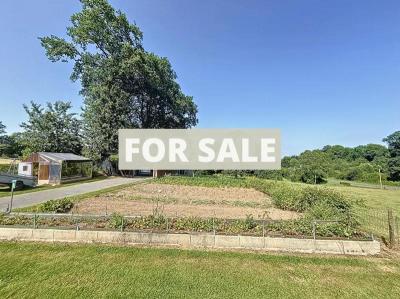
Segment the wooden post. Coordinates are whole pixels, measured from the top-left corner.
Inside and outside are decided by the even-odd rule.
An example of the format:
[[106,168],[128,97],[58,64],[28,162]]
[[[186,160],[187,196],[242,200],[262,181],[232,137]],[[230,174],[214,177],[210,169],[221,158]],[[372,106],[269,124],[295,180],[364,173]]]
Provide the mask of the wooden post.
[[380,188],[383,189],[382,178],[381,168],[379,168],[379,176],[380,184]]
[[400,244],[399,227],[399,218],[396,214],[395,218],[396,232],[395,232],[397,240],[397,246],[399,246]]
[[393,248],[395,244],[395,223],[393,215],[393,213],[392,209],[389,209],[388,212],[388,222],[389,240],[389,248]]

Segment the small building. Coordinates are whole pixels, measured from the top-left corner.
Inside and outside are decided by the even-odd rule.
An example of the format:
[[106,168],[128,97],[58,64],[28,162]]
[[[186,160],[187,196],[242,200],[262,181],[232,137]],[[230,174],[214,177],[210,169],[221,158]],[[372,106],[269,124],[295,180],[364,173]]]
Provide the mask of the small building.
[[45,184],[60,184],[66,182],[90,179],[92,176],[93,165],[91,160],[82,156],[77,155],[70,153],[61,153],[39,152],[33,154],[18,164],[18,174],[28,176],[37,176],[38,180],[38,185]]

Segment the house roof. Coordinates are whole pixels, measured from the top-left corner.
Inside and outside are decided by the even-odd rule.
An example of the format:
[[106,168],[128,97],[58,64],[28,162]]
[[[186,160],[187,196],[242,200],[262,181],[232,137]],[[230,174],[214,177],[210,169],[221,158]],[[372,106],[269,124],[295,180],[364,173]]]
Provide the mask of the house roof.
[[74,161],[90,161],[92,160],[82,156],[81,156],[70,153],[61,153],[43,152],[39,152],[38,154],[43,158],[50,160],[59,162],[64,161],[69,161],[67,160]]

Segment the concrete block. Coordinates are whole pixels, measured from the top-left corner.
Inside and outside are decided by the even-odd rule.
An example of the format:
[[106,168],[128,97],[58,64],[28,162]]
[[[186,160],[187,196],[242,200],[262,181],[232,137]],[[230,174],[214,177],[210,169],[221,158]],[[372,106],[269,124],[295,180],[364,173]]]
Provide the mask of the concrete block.
[[340,254],[344,254],[343,242],[340,240],[313,240],[314,242],[315,253],[327,253]]
[[184,247],[188,247],[190,246],[190,242],[191,236],[188,234],[166,234],[166,244],[174,245],[178,245]]
[[1,228],[0,231],[0,239],[5,240],[30,240],[32,237],[32,229],[24,228]]
[[284,238],[277,237],[277,238],[270,237],[266,237],[265,244],[265,249],[270,250],[282,251],[295,252],[299,252],[310,253],[314,252],[315,247],[314,244],[314,240],[310,239],[306,239]]
[[0,240],[7,240],[35,241],[58,242],[84,242],[88,243],[95,242],[107,243],[150,244],[158,244],[187,247],[220,248],[245,248],[252,249],[310,253],[314,252],[320,253],[359,255],[374,255],[380,253],[380,243],[376,241],[329,240],[298,239],[294,238],[284,238],[241,236],[233,236],[206,234],[173,234],[133,232],[107,231],[86,231],[43,229],[19,228],[0,228]]
[[218,248],[239,248],[240,246],[240,237],[238,236],[217,235],[216,235],[215,238],[215,242],[214,246]]
[[125,237],[125,243],[130,244],[142,244],[143,242],[143,236],[142,238],[143,233],[133,232],[125,232],[124,239]]
[[92,243],[97,242],[97,231],[91,231],[77,230],[76,233],[76,241],[79,242],[88,243]]
[[263,249],[265,241],[263,237],[245,236],[240,236],[240,247],[244,248],[255,249]]
[[380,244],[379,242],[374,240],[375,241],[342,241],[344,254],[359,255],[374,255],[379,254],[380,250]]
[[215,237],[213,234],[207,235],[209,234],[191,234],[190,237],[190,246],[196,247],[200,247],[209,248],[214,247]]
[[102,243],[124,243],[125,241],[125,234],[124,232],[108,231],[98,231],[97,234],[97,240],[95,241]]
[[76,231],[74,230],[54,230],[53,234],[55,243],[56,242],[77,242],[76,237]]
[[32,236],[30,240],[37,241],[53,242],[54,229],[32,229]]
[[149,239],[149,243],[152,244],[166,244],[167,240],[167,234],[163,233],[148,233]]

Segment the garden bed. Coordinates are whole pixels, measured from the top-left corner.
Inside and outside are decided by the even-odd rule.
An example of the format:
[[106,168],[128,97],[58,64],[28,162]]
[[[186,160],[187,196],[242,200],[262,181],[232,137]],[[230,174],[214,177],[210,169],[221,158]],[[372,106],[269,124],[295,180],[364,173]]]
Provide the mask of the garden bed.
[[[111,230],[145,232],[150,232],[201,233],[209,233],[225,235],[276,236],[304,238],[315,237],[321,239],[349,239],[351,238],[333,234],[341,224],[336,222],[313,223],[299,222],[303,220],[288,220],[284,221],[264,220],[257,220],[250,216],[245,219],[227,219],[211,218],[189,217],[167,217],[161,214],[155,214],[147,216],[123,216],[118,214],[106,215],[95,215],[53,214],[12,213],[14,214],[0,215],[0,226],[5,227],[55,228],[64,229],[89,230]],[[371,238],[369,234],[358,231],[352,234],[351,239],[363,240]]]

